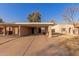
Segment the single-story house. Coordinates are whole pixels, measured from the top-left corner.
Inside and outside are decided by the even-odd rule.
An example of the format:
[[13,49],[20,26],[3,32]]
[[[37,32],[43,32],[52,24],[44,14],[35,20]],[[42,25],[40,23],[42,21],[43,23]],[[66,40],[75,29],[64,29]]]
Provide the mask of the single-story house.
[[55,24],[52,22],[24,22],[26,23],[23,22],[19,23],[0,23],[0,35],[4,35],[3,36],[7,35],[11,35],[22,36],[26,36],[34,34],[38,35],[36,34],[45,34],[49,36],[49,37],[53,37],[51,36],[55,34],[54,33],[68,34],[73,35],[79,35],[79,25],[75,26],[75,27],[71,24]]
[[25,35],[28,36],[26,35],[39,34],[45,34],[49,36],[50,38],[52,36],[52,32],[51,27],[54,26],[54,23],[49,22],[45,23],[47,22],[24,22],[26,23],[22,22],[24,23],[20,22],[22,23],[0,23],[0,35],[12,35],[25,36]]
[[56,24],[58,25],[52,26],[52,31],[55,33],[67,34],[74,35],[79,35],[79,28],[75,27],[71,24]]

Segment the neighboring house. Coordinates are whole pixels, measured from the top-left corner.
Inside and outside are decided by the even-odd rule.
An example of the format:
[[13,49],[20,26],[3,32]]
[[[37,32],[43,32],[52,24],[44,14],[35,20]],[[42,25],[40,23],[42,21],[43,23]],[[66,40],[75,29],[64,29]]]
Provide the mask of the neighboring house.
[[57,33],[66,34],[75,35],[79,35],[79,29],[74,27],[73,25],[69,24],[58,24],[54,26],[52,26],[52,32]]
[[49,36],[50,38],[52,36],[51,27],[54,26],[54,23],[47,22],[49,23],[43,22],[26,22],[24,23],[0,23],[0,34],[3,35],[12,35],[25,36],[25,35],[28,36],[26,35],[39,34],[45,34]]

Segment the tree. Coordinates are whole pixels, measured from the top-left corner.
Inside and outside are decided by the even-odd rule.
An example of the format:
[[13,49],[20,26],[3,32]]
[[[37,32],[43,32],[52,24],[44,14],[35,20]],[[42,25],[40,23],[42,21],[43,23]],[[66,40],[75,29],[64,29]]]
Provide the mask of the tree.
[[63,20],[68,23],[70,23],[74,25],[79,21],[79,8],[77,7],[67,7],[69,8],[65,8],[64,11],[62,15]]
[[53,19],[48,22],[50,22],[56,24],[56,20],[54,19]]
[[33,12],[33,13],[28,15],[28,21],[31,22],[41,22],[41,16],[39,12]]

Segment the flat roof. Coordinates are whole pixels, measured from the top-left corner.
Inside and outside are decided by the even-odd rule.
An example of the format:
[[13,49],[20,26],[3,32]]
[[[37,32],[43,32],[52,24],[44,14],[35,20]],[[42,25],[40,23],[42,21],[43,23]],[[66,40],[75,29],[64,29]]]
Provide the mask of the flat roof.
[[13,23],[16,24],[55,24],[51,22],[16,22],[18,23]]
[[54,23],[52,22],[18,22],[14,23],[0,23],[0,25],[9,26],[21,25],[22,26],[45,26],[54,25]]

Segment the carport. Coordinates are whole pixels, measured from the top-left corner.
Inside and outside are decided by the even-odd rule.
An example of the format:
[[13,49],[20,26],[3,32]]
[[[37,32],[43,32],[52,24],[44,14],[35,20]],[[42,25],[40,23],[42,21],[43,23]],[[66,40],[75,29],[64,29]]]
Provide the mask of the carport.
[[[53,23],[52,23],[48,22],[50,23],[42,22],[44,23],[36,22],[27,22],[25,23],[0,23],[0,26],[4,27],[3,28],[3,35],[12,35],[25,36],[34,34],[38,35],[36,34],[43,34],[44,33],[50,37],[52,36],[52,32],[51,27],[55,24]],[[42,27],[44,30],[44,32],[42,32]]]

